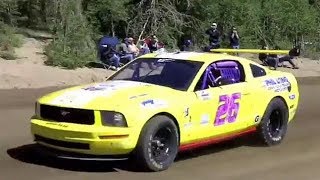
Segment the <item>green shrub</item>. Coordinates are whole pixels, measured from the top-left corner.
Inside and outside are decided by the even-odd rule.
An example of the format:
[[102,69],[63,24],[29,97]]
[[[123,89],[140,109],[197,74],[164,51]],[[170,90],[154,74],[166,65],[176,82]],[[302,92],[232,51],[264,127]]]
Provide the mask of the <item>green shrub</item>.
[[22,39],[22,35],[16,34],[16,29],[0,21],[0,47],[6,46],[17,47],[21,47],[22,43],[23,43]]
[[14,51],[0,51],[0,57],[6,60],[13,60],[17,59],[17,57]]
[[58,66],[63,67],[68,69],[72,69],[85,66],[88,62],[93,61],[94,61],[96,56],[93,52],[92,50],[88,49],[79,50],[77,47],[63,46],[63,42],[60,40],[53,42],[48,46],[45,48],[45,52],[48,57],[48,59],[45,63],[48,65],[54,66]]
[[48,65],[64,67],[68,69],[72,69],[85,66],[89,61],[95,61],[96,55],[96,46],[94,42],[91,37],[91,30],[85,18],[82,14],[81,9],[76,7],[80,7],[79,2],[80,1],[74,0],[62,3],[63,7],[60,12],[63,16],[59,23],[55,24],[56,33],[55,36],[56,37],[51,43],[45,50],[48,57],[46,64]]

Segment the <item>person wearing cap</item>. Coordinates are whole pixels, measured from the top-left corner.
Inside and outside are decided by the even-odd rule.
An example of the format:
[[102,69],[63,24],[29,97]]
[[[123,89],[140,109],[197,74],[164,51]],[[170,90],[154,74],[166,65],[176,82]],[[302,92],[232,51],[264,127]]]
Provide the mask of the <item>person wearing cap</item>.
[[220,46],[220,33],[217,28],[217,23],[212,23],[211,27],[210,28],[206,30],[206,34],[209,35],[209,43],[210,49],[215,48],[219,48]]
[[128,46],[129,45],[128,40],[130,38],[125,38],[121,44],[119,45],[117,50],[121,59],[124,60],[126,60],[126,62],[129,62],[134,59],[134,58],[133,54],[129,51]]

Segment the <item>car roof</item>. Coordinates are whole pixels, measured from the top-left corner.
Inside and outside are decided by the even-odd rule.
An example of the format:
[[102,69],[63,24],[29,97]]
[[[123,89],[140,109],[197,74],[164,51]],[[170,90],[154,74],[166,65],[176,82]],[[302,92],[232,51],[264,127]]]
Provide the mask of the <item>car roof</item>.
[[221,60],[225,59],[232,60],[238,60],[250,62],[252,61],[250,60],[236,56],[228,55],[230,54],[220,53],[200,52],[175,52],[169,53],[165,52],[163,53],[152,53],[141,56],[141,58],[167,58],[184,60],[189,61],[187,60],[194,61],[202,62],[206,63],[210,63]]

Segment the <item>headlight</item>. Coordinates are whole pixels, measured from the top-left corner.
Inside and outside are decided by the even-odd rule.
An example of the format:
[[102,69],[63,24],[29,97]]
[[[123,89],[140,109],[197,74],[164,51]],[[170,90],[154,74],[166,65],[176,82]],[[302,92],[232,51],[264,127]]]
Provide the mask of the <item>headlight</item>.
[[127,127],[127,123],[125,118],[124,115],[118,112],[106,111],[101,111],[100,114],[101,112],[102,125],[107,126],[123,127]]
[[40,105],[37,101],[35,104],[35,116],[38,118],[42,117],[41,116],[40,109]]

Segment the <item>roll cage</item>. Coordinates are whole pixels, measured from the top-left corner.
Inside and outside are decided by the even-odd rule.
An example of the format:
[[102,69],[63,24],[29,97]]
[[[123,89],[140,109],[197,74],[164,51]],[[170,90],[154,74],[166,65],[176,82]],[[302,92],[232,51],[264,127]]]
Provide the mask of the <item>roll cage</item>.
[[224,85],[233,84],[237,83],[244,82],[245,77],[244,74],[244,70],[242,66],[239,62],[232,60],[223,60],[212,63],[208,66],[204,72],[195,88],[195,91],[207,89],[210,87],[216,87]]

